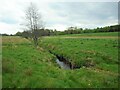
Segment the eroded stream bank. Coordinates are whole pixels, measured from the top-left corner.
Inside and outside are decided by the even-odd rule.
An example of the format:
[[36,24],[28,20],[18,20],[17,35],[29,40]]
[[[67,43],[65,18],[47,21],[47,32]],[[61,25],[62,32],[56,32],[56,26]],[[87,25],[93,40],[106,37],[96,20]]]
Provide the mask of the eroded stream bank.
[[49,50],[50,53],[56,56],[57,60],[56,58],[56,63],[61,67],[59,68],[68,69],[75,69],[80,68],[80,67],[72,63],[67,59],[64,57],[60,55],[58,55]]

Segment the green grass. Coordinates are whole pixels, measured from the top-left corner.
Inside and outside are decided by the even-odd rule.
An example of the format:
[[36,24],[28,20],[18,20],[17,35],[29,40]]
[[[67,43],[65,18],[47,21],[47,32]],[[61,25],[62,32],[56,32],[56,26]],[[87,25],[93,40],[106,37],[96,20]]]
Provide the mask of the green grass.
[[[116,38],[111,38],[112,36],[113,35],[117,37],[117,33],[96,33],[91,34],[80,34],[86,38],[71,38],[72,35],[65,35],[65,36],[69,38],[65,38],[64,36],[55,36],[50,38],[45,38],[42,40],[40,45],[44,47],[46,49],[52,51],[52,52],[65,58],[75,66],[84,67],[97,70],[101,72],[117,75],[118,75],[118,47],[119,49],[118,43],[118,39]],[[104,35],[109,36],[109,38],[105,38],[105,37],[101,39],[102,38],[94,38],[96,35],[97,37],[106,36]],[[86,37],[87,35],[92,37],[93,38]],[[97,76],[93,77],[96,78],[97,78]]]
[[[3,72],[2,74],[3,84],[2,84],[4,88],[8,88],[12,87],[17,88],[65,88],[79,88],[77,87],[84,88],[106,88],[117,87],[118,85],[118,71],[117,73],[118,68],[117,67],[118,59],[117,54],[118,44],[117,40],[113,39],[84,39],[76,38],[70,39],[55,37],[57,38],[43,38],[40,43],[39,48],[35,49],[30,41],[27,40],[19,37],[3,37],[2,40],[3,44],[2,45],[3,52],[2,53],[2,68]],[[85,61],[91,61],[96,65],[93,67],[81,67],[80,69],[68,70],[60,69],[58,65],[55,63],[55,59],[56,60],[54,55],[49,53],[48,50],[50,50],[55,53],[63,56],[72,62],[77,64],[80,65],[85,65],[83,64],[87,62]]]
[[2,87],[2,37],[0,35],[0,90]]
[[[39,78],[34,75],[39,75],[43,77],[44,80],[44,74],[45,72],[43,70],[48,69],[48,67],[52,67],[51,68],[55,65],[53,64],[52,66],[52,61],[50,60],[54,59],[54,56],[43,50],[41,49],[43,48],[38,48],[38,50],[35,49],[30,42],[21,38],[17,37],[16,38],[17,41],[11,43],[11,44],[5,39],[10,39],[12,42],[12,39],[15,39],[15,37],[11,38],[7,37],[3,37],[3,53],[2,51],[3,57],[2,63],[3,75],[3,87],[31,87],[30,83],[33,84],[35,83],[33,82],[31,82],[31,78],[35,79]],[[20,44],[21,39],[22,41]],[[41,73],[40,73],[41,71],[43,72]],[[37,74],[38,73],[40,74]]]
[[[65,39],[66,38],[45,38],[42,42],[43,47],[44,47],[52,51],[52,52],[62,56],[69,60],[71,62],[77,65],[78,66],[82,66],[86,64],[93,63],[95,66],[96,67],[99,65],[100,68],[104,69],[104,67],[98,64],[104,63],[109,65],[110,66],[114,66],[112,65],[117,66],[112,68],[116,69],[115,71],[117,71],[118,67],[117,69],[118,62],[118,41],[116,40],[108,39],[102,40],[104,39],[88,39],[72,38],[74,39],[69,38]],[[110,67],[109,69],[108,67],[109,71],[111,71]],[[114,70],[112,71],[114,72]]]
[[63,35],[59,35],[62,36],[118,36],[118,32],[101,32],[97,33],[87,33],[75,34]]

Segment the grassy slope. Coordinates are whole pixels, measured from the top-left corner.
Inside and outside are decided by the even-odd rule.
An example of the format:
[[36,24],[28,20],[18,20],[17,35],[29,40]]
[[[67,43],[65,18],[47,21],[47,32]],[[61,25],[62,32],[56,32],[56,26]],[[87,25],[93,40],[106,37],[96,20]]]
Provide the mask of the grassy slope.
[[[108,38],[104,38],[104,39],[99,38],[97,39],[93,37],[95,36],[99,37],[100,35],[101,37],[107,35],[105,36],[110,36],[112,37],[112,35],[116,37],[117,37],[117,33],[116,32],[114,33],[96,33],[96,36],[95,33],[91,34],[92,35],[90,36],[94,38],[63,38],[65,36],[55,36],[51,38],[44,38],[44,39],[41,44],[44,47],[52,51],[52,52],[62,56],[69,60],[69,61],[74,64],[72,65],[83,66],[91,64],[95,66],[90,67],[90,70],[93,69],[97,70],[101,72],[108,73],[108,72],[113,74],[117,75],[118,71],[118,42],[117,38],[113,38],[114,39]],[[81,36],[86,36],[89,34],[81,34],[77,36],[83,35]],[[70,35],[64,35],[67,37],[72,36]],[[96,79],[96,76],[95,77]]]
[[[37,84],[42,83],[43,80],[44,82],[44,78],[47,73],[43,72],[46,71],[51,67],[51,70],[54,65],[49,61],[51,60],[55,57],[54,56],[45,51],[40,48],[39,49],[39,50],[34,49],[34,48],[29,41],[26,40],[18,37],[3,37],[3,47],[2,45],[3,51],[3,61],[3,87],[35,87],[35,85],[37,86]],[[40,87],[43,85],[41,84],[39,85],[42,85],[38,87]],[[37,83],[35,84],[35,80]],[[38,80],[41,79],[41,81]]]
[[[2,67],[3,73],[3,87],[24,87],[22,88],[29,87],[35,88],[38,87],[44,87],[48,88],[55,87],[66,87],[64,88],[71,87],[117,87],[118,83],[117,82],[117,78],[118,80],[116,73],[110,72],[105,72],[107,71],[91,68],[82,68],[74,70],[65,70],[58,68],[54,61],[55,59],[56,58],[45,50],[41,48],[35,49],[30,42],[25,39],[17,37],[3,37],[3,47],[2,45],[3,53],[2,52],[3,58],[2,63],[3,69]],[[54,44],[56,48],[57,47],[58,51],[63,52],[65,51],[66,53],[62,53],[66,55],[67,55],[67,49],[70,50],[71,46],[73,45],[74,48],[74,44],[71,44],[68,39],[64,39],[68,42],[63,44],[63,39],[60,39],[60,43],[58,39],[43,39],[45,43],[43,43],[47,46],[46,44],[51,44],[52,42],[52,47]],[[63,45],[66,46],[67,44],[67,47],[63,48],[62,44]],[[61,45],[58,46],[59,42]],[[75,43],[73,39],[73,43]],[[78,50],[77,48],[76,52]],[[114,68],[114,63],[113,66]]]
[[[67,39],[61,38],[63,39],[54,38],[50,38],[48,39],[43,40],[43,46],[47,47],[50,50],[57,54],[67,58],[67,59],[73,63],[77,64],[78,66],[82,66],[84,64],[88,62],[92,62],[96,64],[95,65],[102,69],[105,68],[108,70],[111,70],[111,68],[112,66],[114,70],[113,71],[117,72],[118,71],[117,68],[118,59],[117,55],[118,57],[118,48],[117,50],[118,45],[117,40],[113,40],[105,39],[106,40],[96,39]],[[107,67],[103,67],[103,65],[104,65],[106,64],[109,66]]]

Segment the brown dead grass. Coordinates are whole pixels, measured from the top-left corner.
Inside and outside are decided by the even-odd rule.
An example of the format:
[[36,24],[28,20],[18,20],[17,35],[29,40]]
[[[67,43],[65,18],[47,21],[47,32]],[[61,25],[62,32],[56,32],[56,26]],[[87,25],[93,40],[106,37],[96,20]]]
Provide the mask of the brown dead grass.
[[3,38],[2,36],[2,44],[9,44],[7,43],[12,44],[19,44],[27,42],[31,43],[30,42],[30,41],[24,38],[22,38],[18,36],[15,37],[14,35],[14,37],[10,36],[6,37],[8,36],[4,36]]
[[60,37],[63,38],[89,38],[102,39],[116,39],[120,38],[120,37],[114,36],[67,36],[65,37]]

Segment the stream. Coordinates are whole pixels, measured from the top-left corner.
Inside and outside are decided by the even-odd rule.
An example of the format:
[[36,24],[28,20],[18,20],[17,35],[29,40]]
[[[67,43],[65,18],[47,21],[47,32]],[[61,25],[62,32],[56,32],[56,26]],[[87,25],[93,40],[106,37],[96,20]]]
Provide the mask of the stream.
[[50,53],[56,56],[56,60],[55,61],[59,66],[61,68],[66,70],[75,69],[77,67],[72,66],[72,64],[68,61],[70,60],[68,60],[62,56],[58,55],[54,53],[49,50]]
[[60,61],[57,57],[56,62],[62,69],[71,69],[69,64],[64,63],[66,62]]

